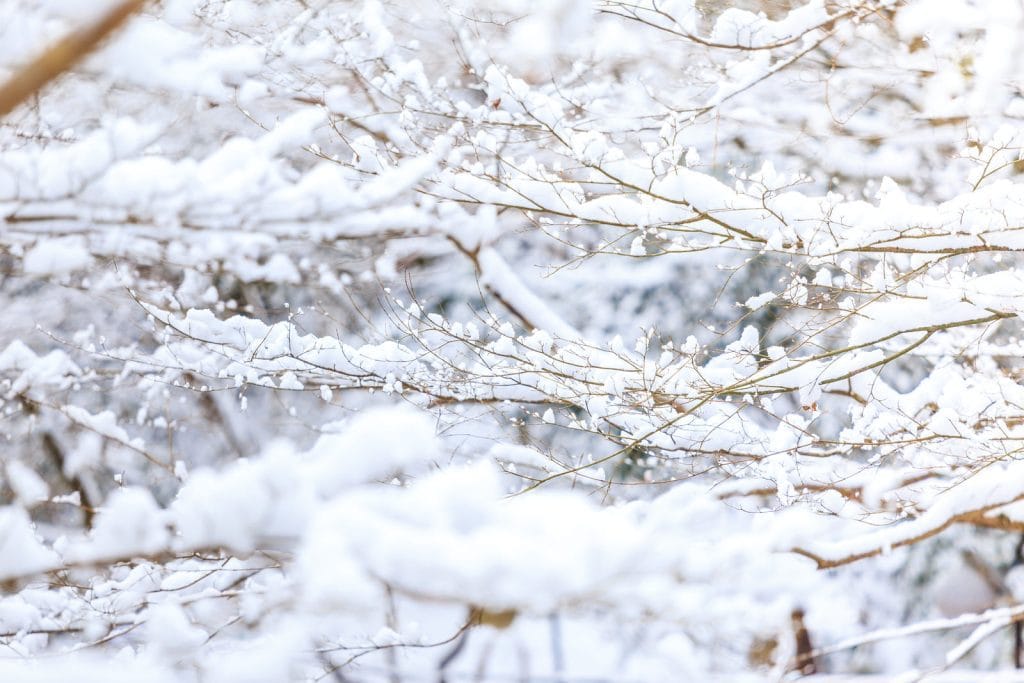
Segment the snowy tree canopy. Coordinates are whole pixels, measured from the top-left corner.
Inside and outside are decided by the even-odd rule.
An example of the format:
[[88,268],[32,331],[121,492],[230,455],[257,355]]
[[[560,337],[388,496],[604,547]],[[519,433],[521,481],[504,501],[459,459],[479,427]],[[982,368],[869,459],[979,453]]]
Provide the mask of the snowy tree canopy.
[[0,0],[0,434],[0,680],[273,683],[284,681],[777,681],[824,674],[831,680],[1011,680],[1024,655],[1024,176],[1024,5],[1005,0],[279,0]]

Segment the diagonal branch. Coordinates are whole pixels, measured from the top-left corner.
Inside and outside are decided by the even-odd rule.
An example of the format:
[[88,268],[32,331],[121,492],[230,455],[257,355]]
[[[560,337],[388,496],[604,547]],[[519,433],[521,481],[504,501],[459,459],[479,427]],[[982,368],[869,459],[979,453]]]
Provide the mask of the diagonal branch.
[[122,0],[112,6],[93,23],[79,30],[72,32],[48,48],[19,70],[7,81],[0,86],[0,116],[5,116],[31,97],[94,50],[101,41],[115,30],[143,6],[145,0]]

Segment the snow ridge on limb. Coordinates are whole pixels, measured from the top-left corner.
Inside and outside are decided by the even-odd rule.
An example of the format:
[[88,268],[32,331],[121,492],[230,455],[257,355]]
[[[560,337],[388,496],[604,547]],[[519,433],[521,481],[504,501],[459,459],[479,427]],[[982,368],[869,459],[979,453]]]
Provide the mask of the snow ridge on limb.
[[1024,498],[1024,482],[1020,478],[1023,470],[1019,462],[1006,465],[993,464],[964,480],[935,495],[921,515],[910,521],[894,523],[888,528],[850,539],[795,548],[794,552],[813,559],[821,569],[829,569],[891,551],[898,548],[914,544],[940,533],[954,524],[964,523],[1013,531],[1024,531],[1024,521],[1008,514],[1007,508]]

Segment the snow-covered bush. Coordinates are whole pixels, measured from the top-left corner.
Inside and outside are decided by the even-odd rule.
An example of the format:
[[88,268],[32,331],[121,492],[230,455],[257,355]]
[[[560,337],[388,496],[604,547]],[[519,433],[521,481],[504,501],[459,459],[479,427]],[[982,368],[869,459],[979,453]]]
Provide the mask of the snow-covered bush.
[[1021,69],[1024,8],[1005,0],[868,0],[740,3],[628,0],[165,0],[159,3],[0,0],[0,104],[19,103],[0,119],[0,394],[5,440],[0,491],[0,677],[12,680],[146,681],[776,680],[812,672],[928,675],[1009,668],[1020,658],[1024,499],[1022,348],[1024,217]]

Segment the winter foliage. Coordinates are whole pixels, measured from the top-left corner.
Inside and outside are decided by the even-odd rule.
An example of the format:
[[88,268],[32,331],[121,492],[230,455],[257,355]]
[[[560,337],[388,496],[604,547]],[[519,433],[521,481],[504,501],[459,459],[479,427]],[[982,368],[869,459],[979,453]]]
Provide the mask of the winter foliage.
[[219,683],[302,681],[779,681],[819,674],[823,680],[1013,681],[1024,656],[1024,327],[1024,5],[1008,0],[183,0],[0,0],[0,111],[0,218],[0,435],[0,680]]

